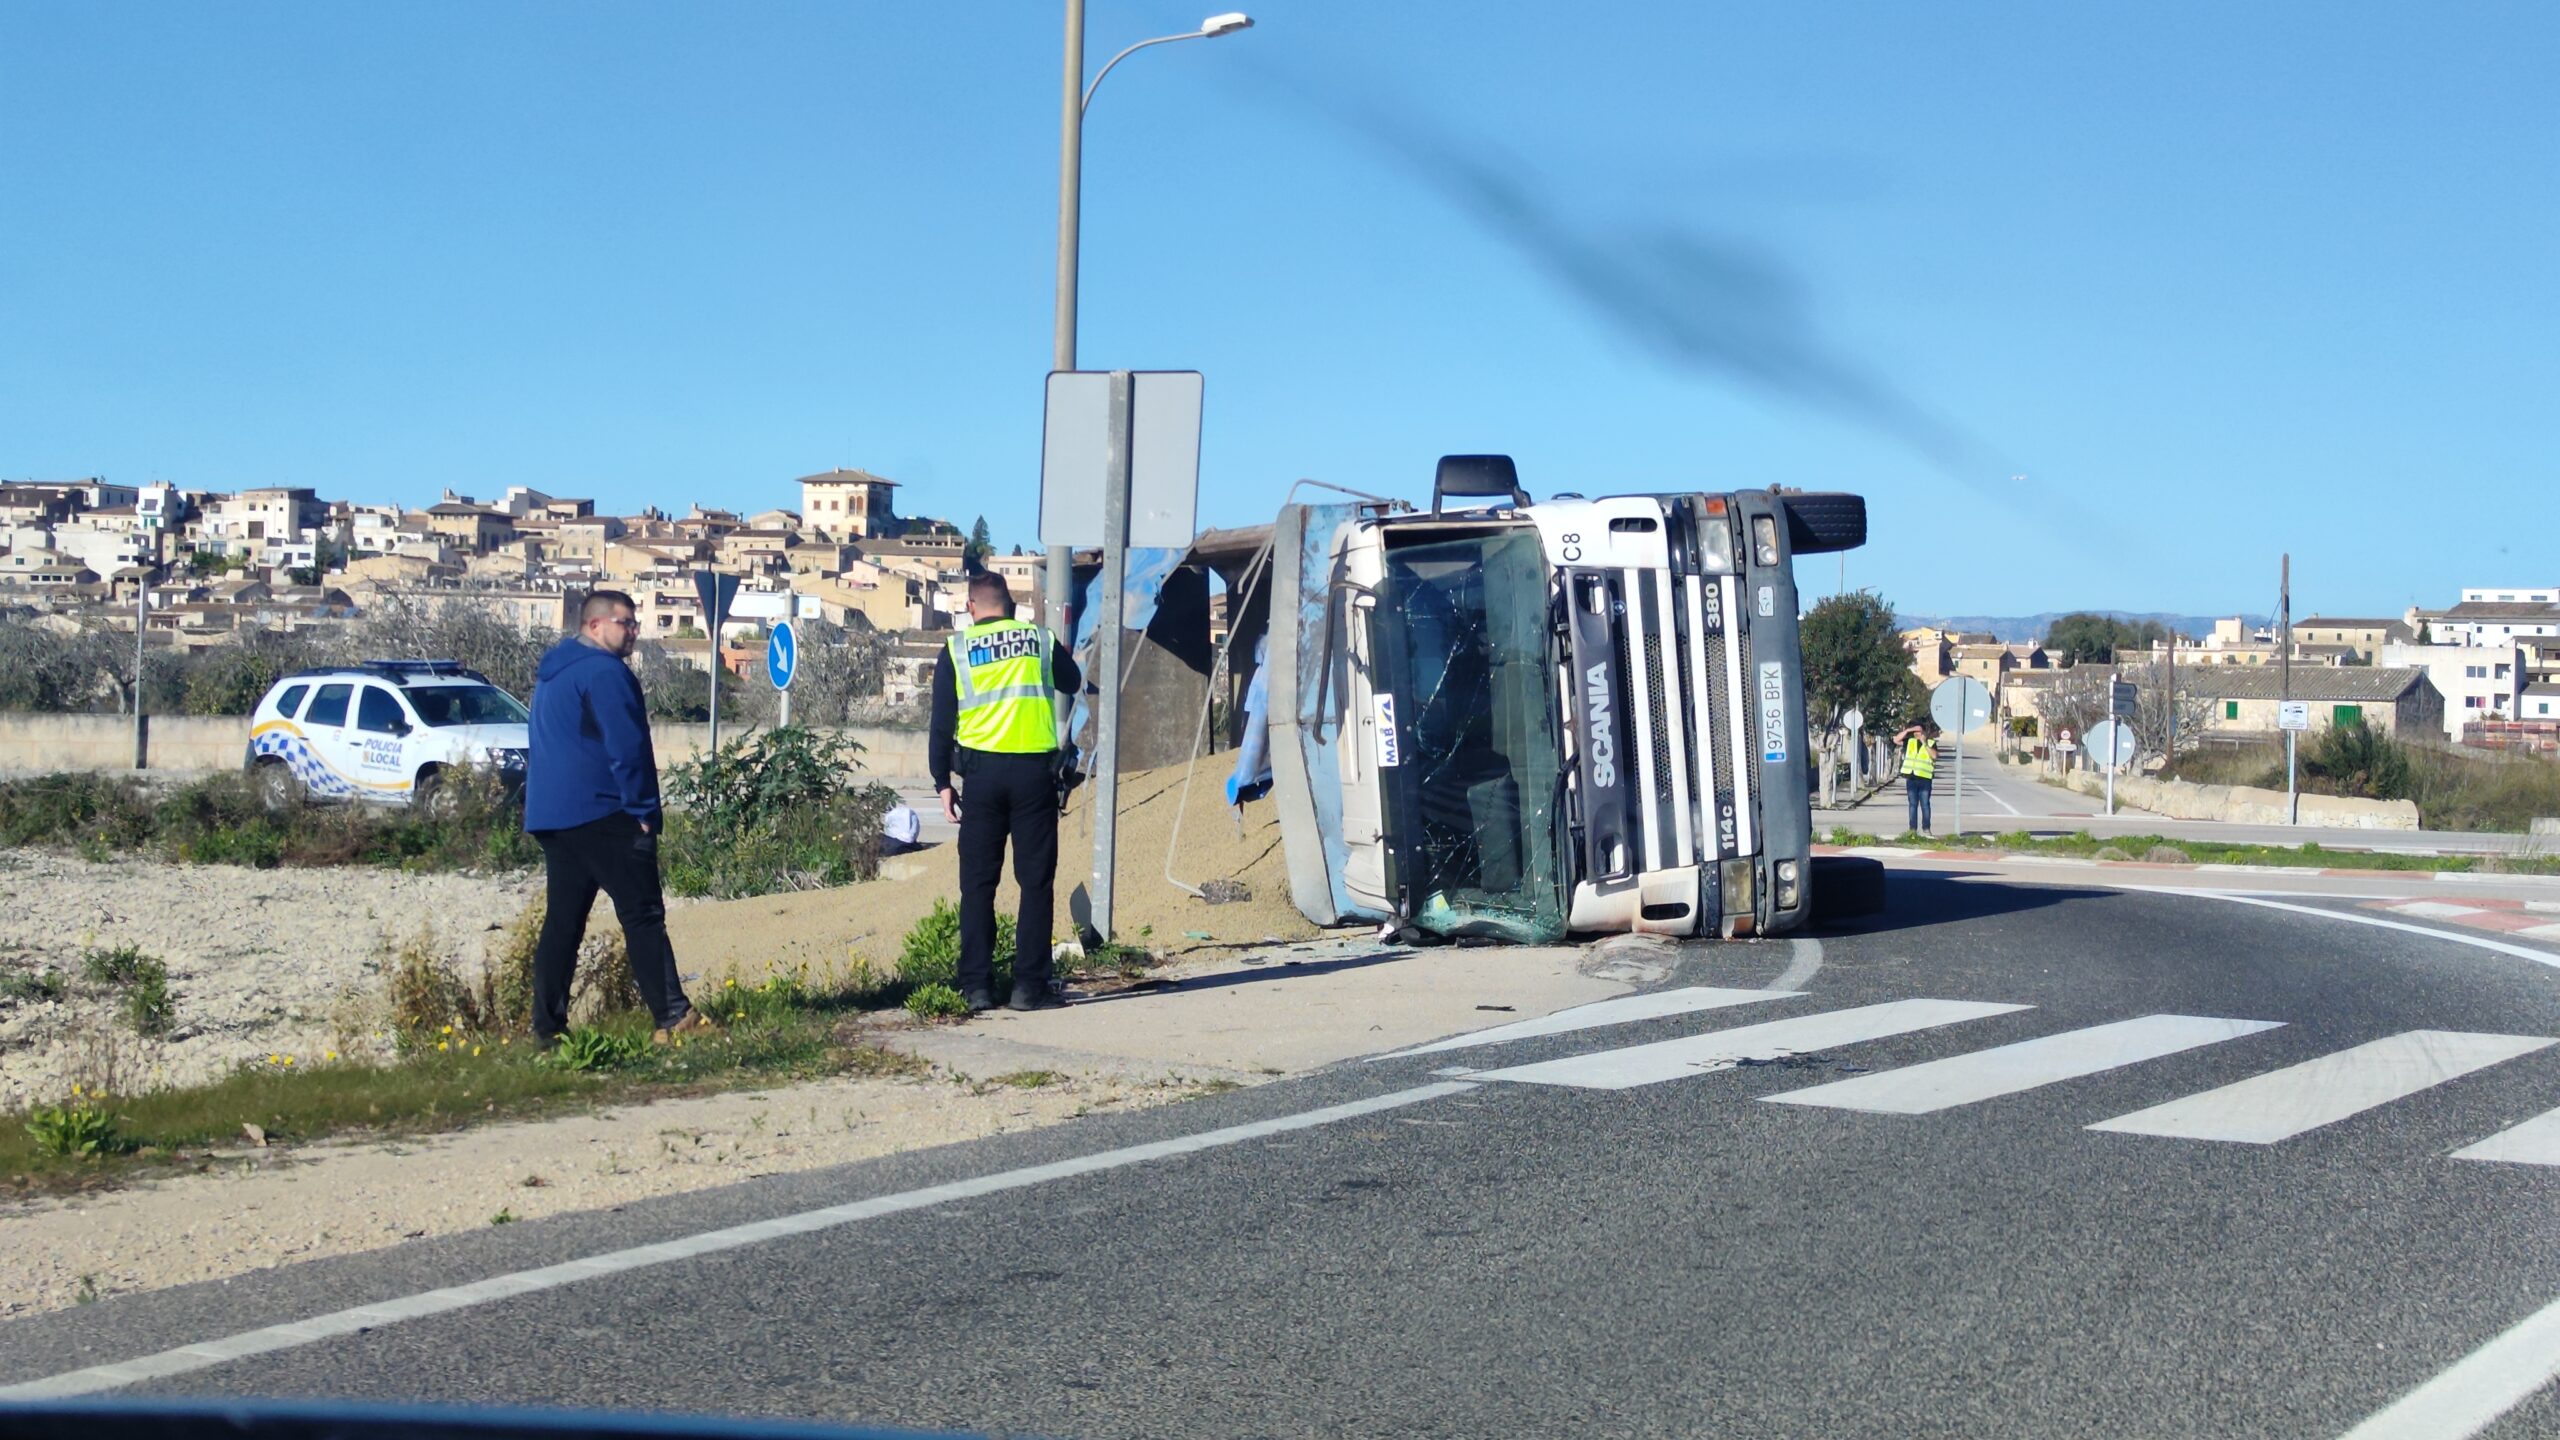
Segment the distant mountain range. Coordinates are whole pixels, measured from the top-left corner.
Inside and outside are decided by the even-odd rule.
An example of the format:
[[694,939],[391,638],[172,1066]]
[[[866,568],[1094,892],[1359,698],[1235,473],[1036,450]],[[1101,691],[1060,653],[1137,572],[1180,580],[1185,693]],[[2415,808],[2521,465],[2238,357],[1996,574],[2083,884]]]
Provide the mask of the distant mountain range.
[[[2210,634],[2215,622],[2230,618],[2229,614],[2202,616],[2104,610],[2048,612],[2022,616],[1933,616],[1897,611],[1897,625],[1904,630],[1926,626],[1955,631],[1991,633],[2002,644],[2044,639],[2053,623],[2069,614],[2093,614],[2131,622],[2156,621],[2181,634],[2199,638]],[[2271,617],[2243,615],[2244,622],[2253,627],[2272,624]]]

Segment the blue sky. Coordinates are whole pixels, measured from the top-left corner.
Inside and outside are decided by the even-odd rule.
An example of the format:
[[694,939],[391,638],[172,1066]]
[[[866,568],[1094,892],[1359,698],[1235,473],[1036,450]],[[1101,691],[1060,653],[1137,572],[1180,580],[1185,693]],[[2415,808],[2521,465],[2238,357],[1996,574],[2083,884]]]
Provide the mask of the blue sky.
[[[2280,551],[2294,552],[2298,611],[2391,611],[2472,585],[2560,581],[2560,10],[2546,5],[1542,4],[1279,0],[1244,35],[1141,52],[1104,85],[1087,127],[1082,363],[1204,370],[1203,522],[1261,521],[1300,475],[1418,499],[1443,451],[1508,450],[1534,492],[1800,486],[1867,493],[1875,537],[1846,574],[1912,612],[2269,609]],[[0,4],[0,476],[293,484],[405,503],[522,483],[629,507],[795,504],[794,476],[846,464],[902,480],[911,509],[989,519],[1000,543],[1035,541],[1040,381],[1050,359],[1060,4],[566,4]],[[1089,58],[1199,22],[1203,5],[1090,0]]]

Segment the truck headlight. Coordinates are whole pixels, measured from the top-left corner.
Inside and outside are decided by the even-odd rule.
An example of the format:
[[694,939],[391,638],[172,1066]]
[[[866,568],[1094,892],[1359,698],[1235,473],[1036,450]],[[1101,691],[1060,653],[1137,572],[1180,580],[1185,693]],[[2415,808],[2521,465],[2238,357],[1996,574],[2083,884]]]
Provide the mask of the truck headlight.
[[1775,907],[1781,910],[1797,909],[1801,898],[1799,861],[1792,859],[1783,859],[1776,862],[1773,868],[1773,884]]
[[1779,558],[1775,520],[1772,516],[1755,516],[1751,522],[1756,563],[1764,568],[1773,567],[1778,564]]

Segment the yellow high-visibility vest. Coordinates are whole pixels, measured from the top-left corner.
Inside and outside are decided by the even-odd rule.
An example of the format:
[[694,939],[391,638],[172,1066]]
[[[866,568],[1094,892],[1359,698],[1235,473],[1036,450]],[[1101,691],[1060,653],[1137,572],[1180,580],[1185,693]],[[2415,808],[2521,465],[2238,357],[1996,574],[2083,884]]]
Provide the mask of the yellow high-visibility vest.
[[999,619],[972,625],[948,641],[957,698],[955,743],[970,750],[999,753],[1042,753],[1058,748],[1050,640],[1046,629],[1019,620]]
[[1925,737],[1914,737],[1905,742],[1903,770],[1906,776],[1922,779],[1934,779],[1934,745]]

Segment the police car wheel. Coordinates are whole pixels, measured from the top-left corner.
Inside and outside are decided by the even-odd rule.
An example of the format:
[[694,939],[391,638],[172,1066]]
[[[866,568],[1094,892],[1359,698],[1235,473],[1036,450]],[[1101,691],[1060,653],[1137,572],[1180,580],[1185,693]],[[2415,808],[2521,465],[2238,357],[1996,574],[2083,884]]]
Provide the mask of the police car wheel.
[[429,819],[441,820],[451,818],[458,807],[458,797],[443,783],[444,777],[440,768],[430,768],[419,775],[414,782],[411,793],[411,806],[416,812]]
[[303,786],[288,764],[280,760],[265,760],[258,765],[253,774],[253,787],[262,808],[270,814],[280,814],[299,807],[304,801]]
[[1886,906],[1886,873],[1881,861],[1862,856],[1817,856],[1812,859],[1809,876],[1812,920],[1818,925],[1880,913]]

